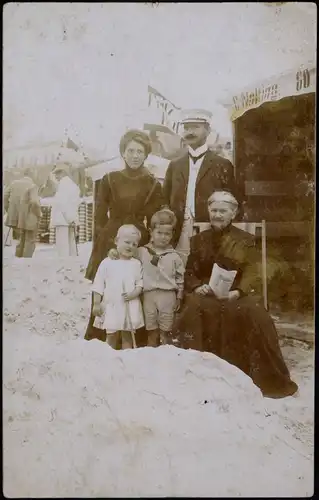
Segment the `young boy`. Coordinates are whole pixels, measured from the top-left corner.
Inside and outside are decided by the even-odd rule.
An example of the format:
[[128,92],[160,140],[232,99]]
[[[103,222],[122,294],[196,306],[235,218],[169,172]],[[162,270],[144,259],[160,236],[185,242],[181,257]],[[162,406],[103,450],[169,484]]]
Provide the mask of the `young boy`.
[[143,247],[138,248],[138,256],[142,264],[143,270],[143,286],[144,290],[143,299],[143,306],[146,330],[148,331],[148,346],[155,347],[159,345],[159,339],[163,345],[168,343],[168,335],[171,331],[173,324],[175,312],[179,310],[181,302],[183,298],[184,284],[184,275],[185,269],[182,260],[171,244],[174,228],[176,224],[176,217],[174,213],[167,209],[162,209],[154,214],[151,220],[151,238],[149,243]]
[[96,318],[94,326],[106,331],[108,344],[115,349],[123,349],[132,348],[134,331],[144,325],[143,313],[140,298],[143,288],[142,269],[141,262],[134,257],[141,237],[140,231],[133,225],[124,225],[119,228],[115,241],[118,259],[107,258],[102,261],[99,267],[92,287],[93,295],[93,306],[92,313]]

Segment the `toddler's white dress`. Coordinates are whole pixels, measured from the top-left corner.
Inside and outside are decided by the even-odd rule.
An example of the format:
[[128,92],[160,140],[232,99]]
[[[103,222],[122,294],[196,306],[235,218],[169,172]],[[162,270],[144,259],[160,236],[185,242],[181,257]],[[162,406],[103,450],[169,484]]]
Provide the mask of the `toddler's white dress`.
[[143,312],[140,299],[139,297],[127,302],[124,301],[122,294],[131,292],[138,286],[143,287],[142,266],[139,260],[132,258],[128,260],[114,260],[107,258],[101,262],[92,286],[92,291],[104,296],[102,302],[104,309],[104,315],[100,318],[96,318],[94,325],[99,328],[104,329],[109,333],[121,330],[131,331],[131,329],[135,330],[144,326]]

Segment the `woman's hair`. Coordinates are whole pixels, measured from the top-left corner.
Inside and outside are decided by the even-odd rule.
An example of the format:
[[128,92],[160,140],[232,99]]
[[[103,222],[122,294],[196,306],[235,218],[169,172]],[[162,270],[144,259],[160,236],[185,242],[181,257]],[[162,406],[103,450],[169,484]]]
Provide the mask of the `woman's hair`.
[[155,213],[154,214],[151,219],[150,224],[151,229],[153,229],[161,225],[170,225],[174,228],[175,228],[177,221],[175,214],[171,210],[167,208],[163,208]]
[[225,190],[215,190],[210,196],[208,199],[208,203],[209,205],[215,201],[228,203],[233,206],[233,207],[238,208],[238,202],[234,195],[229,191]]
[[128,145],[131,141],[134,141],[138,143],[143,146],[145,153],[146,157],[151,153],[152,149],[152,145],[151,141],[149,137],[145,132],[135,129],[131,129],[126,132],[122,137],[120,141],[119,150],[122,157]]
[[117,232],[116,238],[118,238],[124,235],[125,234],[136,234],[138,237],[140,241],[141,238],[141,233],[139,229],[135,226],[132,224],[125,224],[120,227]]

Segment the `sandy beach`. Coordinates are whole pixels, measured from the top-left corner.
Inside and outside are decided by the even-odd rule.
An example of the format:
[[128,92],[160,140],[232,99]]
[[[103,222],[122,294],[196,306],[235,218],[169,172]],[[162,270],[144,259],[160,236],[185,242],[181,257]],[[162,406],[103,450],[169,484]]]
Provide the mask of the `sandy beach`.
[[259,390],[245,374],[212,354],[181,350],[173,346],[164,346],[157,349],[143,348],[130,351],[115,351],[96,340],[89,342],[83,340],[89,309],[90,283],[83,277],[91,244],[79,245],[80,255],[74,259],[58,260],[54,248],[39,244],[33,259],[14,259],[14,247],[4,248],[4,297],[3,366],[4,494],[9,497],[82,497],[205,496],[218,497],[236,496],[260,497],[309,496],[313,495],[314,351],[308,343],[281,338],[282,349],[293,378],[299,385],[299,396],[276,400],[263,398]]

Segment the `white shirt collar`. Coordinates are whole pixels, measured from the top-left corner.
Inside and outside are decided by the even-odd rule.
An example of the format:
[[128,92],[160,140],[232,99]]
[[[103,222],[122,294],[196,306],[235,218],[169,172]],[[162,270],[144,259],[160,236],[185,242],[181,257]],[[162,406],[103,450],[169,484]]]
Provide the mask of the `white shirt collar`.
[[202,154],[206,152],[208,149],[208,147],[206,143],[205,144],[195,150],[194,150],[189,146],[188,145],[188,150],[191,155],[195,157],[197,157]]

